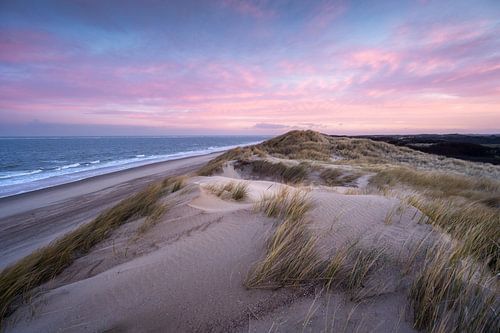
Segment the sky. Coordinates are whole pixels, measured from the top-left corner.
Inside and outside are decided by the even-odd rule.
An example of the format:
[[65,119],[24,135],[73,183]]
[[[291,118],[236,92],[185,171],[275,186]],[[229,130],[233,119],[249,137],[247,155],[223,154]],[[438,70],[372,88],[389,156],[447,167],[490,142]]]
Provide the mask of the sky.
[[333,134],[500,133],[500,0],[328,1],[243,1],[239,0],[181,1],[112,1],[44,1],[0,0],[0,136],[17,135],[84,135],[277,134],[293,129],[311,129]]

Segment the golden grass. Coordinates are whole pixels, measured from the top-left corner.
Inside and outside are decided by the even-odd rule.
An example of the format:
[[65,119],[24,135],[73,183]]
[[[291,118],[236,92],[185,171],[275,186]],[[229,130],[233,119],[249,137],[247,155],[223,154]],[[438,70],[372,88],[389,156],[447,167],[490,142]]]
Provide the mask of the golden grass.
[[367,167],[390,165],[400,165],[425,170],[438,170],[457,172],[465,175],[480,176],[496,179],[500,179],[500,167],[489,164],[464,161],[425,153],[405,147],[401,147],[386,143],[367,139],[358,139],[339,137],[333,137],[309,130],[307,131],[292,131],[254,146],[233,149],[212,160],[199,170],[197,174],[206,176],[222,170],[222,166],[228,161],[247,158],[253,155],[263,158],[269,155],[284,158],[303,160],[314,160],[345,164],[355,164]]
[[154,216],[161,211],[157,203],[159,198],[175,189],[179,189],[178,179],[167,179],[162,182],[150,185],[144,190],[122,201],[115,206],[102,213],[90,223],[84,225],[27,256],[0,272],[0,319],[4,318],[9,312],[9,308],[16,297],[24,295],[32,289],[53,278],[60,273],[76,259],[89,251],[92,247],[110,236],[113,230],[136,217]]
[[288,286],[297,286],[312,279],[316,274],[318,265],[320,262],[315,245],[315,239],[310,234],[303,219],[290,219],[282,220],[271,237],[268,241],[267,251],[264,259],[255,266],[245,283],[248,288],[276,288]]
[[309,131],[292,131],[264,142],[256,146],[267,153],[275,156],[296,159],[303,159],[327,161],[331,159],[331,146],[327,137],[320,133],[308,130]]
[[383,251],[379,249],[356,249],[357,242],[353,242],[339,249],[326,259],[320,257],[317,247],[317,237],[310,232],[305,216],[312,205],[306,193],[284,189],[271,196],[265,198],[255,207],[268,216],[277,218],[280,222],[267,243],[267,249],[265,257],[252,269],[245,283],[248,288],[268,288],[291,287],[312,284],[321,283],[331,288],[334,282],[352,292],[361,287],[370,273],[379,262]]
[[480,200],[491,199],[500,196],[500,182],[490,179],[452,174],[442,172],[422,171],[413,170],[405,167],[399,167],[395,168],[387,168],[379,172],[371,178],[370,184],[379,188],[389,187],[393,187],[399,184],[408,186],[419,191],[425,191],[427,195],[439,198],[457,196],[472,200]]
[[265,160],[254,160],[250,161],[244,160],[239,160],[236,166],[239,168],[249,167],[253,173],[262,177],[270,177],[277,180],[282,182],[294,184],[302,182],[308,175],[308,171],[309,165],[305,162],[293,166],[289,166],[281,162],[277,163],[270,162]]
[[233,149],[229,150],[217,157],[208,162],[208,163],[198,170],[197,174],[201,176],[208,176],[212,175],[217,172],[221,172],[224,165],[226,163],[229,161],[243,158],[251,153],[251,148],[244,148],[238,147]]
[[150,215],[146,217],[145,221],[138,227],[137,232],[139,234],[143,234],[150,229],[159,222],[161,218],[166,212],[168,208],[165,204],[156,204],[152,210]]
[[[370,184],[387,193],[389,189],[395,194],[409,190],[415,194],[405,195],[407,203],[419,209],[424,215],[422,221],[437,227],[440,231],[452,236],[453,240],[440,243],[429,250],[411,288],[409,297],[414,313],[414,325],[418,329],[434,332],[498,332],[500,328],[498,313],[500,309],[498,298],[498,285],[494,275],[500,273],[500,212],[496,203],[500,194],[500,183],[490,178],[469,176],[433,171],[414,170],[404,167],[382,169],[371,180]],[[413,267],[420,267],[412,260]],[[399,187],[400,191],[393,191]]]
[[498,332],[500,328],[498,313],[500,306],[497,296],[498,292],[496,278],[481,268],[466,261],[457,259],[461,256],[449,249],[450,245],[443,243],[431,248],[428,253],[422,270],[418,274],[411,288],[409,297],[414,313],[414,326],[418,329],[434,332]]
[[449,200],[435,199],[431,200],[418,196],[412,196],[408,198],[408,203],[419,209],[429,218],[428,223],[438,226],[460,241],[458,244],[461,256],[471,255],[485,263],[496,273],[500,273],[500,247],[498,241],[500,238],[500,215],[498,209],[487,207],[479,203],[456,203]]
[[352,268],[350,269],[347,277],[344,283],[348,290],[352,291],[359,288],[366,279],[368,275],[378,263],[384,252],[382,248],[374,248],[369,250],[363,249],[358,249],[355,253],[355,258],[352,264]]
[[353,183],[357,179],[358,179],[360,175],[356,173],[345,173],[341,171],[343,170],[331,168],[326,168],[321,172],[320,176],[326,185],[331,186],[345,186]]
[[298,190],[290,190],[284,187],[281,190],[274,194],[269,196],[264,196],[260,201],[256,203],[256,210],[261,211],[269,217],[277,218],[281,220],[299,220],[303,218],[307,211],[312,208],[312,203],[311,203],[307,192]]
[[245,182],[236,182],[232,181],[223,185],[217,184],[211,184],[206,187],[208,189],[217,196],[223,198],[230,198],[236,201],[242,201],[248,197],[248,184]]

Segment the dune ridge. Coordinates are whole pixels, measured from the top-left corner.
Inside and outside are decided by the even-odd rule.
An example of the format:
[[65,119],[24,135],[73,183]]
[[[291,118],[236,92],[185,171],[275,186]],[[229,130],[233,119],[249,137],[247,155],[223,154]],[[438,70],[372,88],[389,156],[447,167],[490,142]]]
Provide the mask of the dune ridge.
[[[65,267],[52,272],[51,278],[21,288],[7,305],[2,325],[6,332],[97,331],[224,331],[389,332],[439,331],[496,332],[500,326],[497,314],[500,309],[497,282],[499,250],[493,242],[500,238],[498,206],[495,200],[500,196],[499,166],[443,158],[384,143],[361,139],[334,138],[312,131],[293,131],[257,145],[230,150],[207,163],[198,172],[176,180],[169,179],[156,184],[154,199],[145,214],[135,211],[138,200],[128,201],[133,212],[109,229],[105,236],[81,252],[75,252]],[[3,288],[6,275],[25,269],[26,274],[36,273],[40,266],[25,267],[21,261],[0,273],[0,282]],[[113,208],[103,215],[116,217]],[[443,170],[450,172],[446,177],[440,176]]]

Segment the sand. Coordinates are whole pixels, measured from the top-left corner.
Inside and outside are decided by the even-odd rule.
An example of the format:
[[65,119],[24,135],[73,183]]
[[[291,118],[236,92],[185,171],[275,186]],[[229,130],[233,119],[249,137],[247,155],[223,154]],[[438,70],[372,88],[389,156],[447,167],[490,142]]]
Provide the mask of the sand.
[[[382,247],[388,258],[358,293],[362,301],[355,303],[350,295],[340,290],[327,293],[319,287],[271,290],[246,289],[243,282],[252,266],[265,255],[266,247],[265,242],[274,228],[275,221],[253,210],[254,203],[264,195],[272,193],[287,185],[269,181],[239,180],[239,176],[228,170],[224,174],[232,176],[192,177],[185,188],[166,199],[171,208],[155,226],[142,235],[136,234],[142,219],[123,225],[108,239],[77,260],[59,276],[37,289],[34,297],[9,317],[5,326],[7,332],[102,332],[107,331],[134,332],[138,331],[217,332],[319,331],[400,332],[412,332],[404,288],[405,279],[400,279],[399,266],[408,259],[412,243],[425,237],[430,231],[430,227],[418,223],[418,212],[396,200],[374,195],[346,195],[319,187],[307,187],[315,206],[307,216],[312,231],[319,236],[319,247],[325,256],[352,240],[359,239],[359,248]],[[232,181],[246,181],[250,195],[242,202],[220,199],[207,190],[207,185],[216,183],[221,184]],[[391,222],[387,224],[387,215],[395,215]],[[381,285],[374,294],[370,287]]]
[[122,199],[134,193],[151,181],[173,175],[179,175],[196,170],[209,160],[215,157],[218,153],[152,164],[99,176],[67,184],[0,199],[0,268],[2,268],[82,224],[90,221],[106,208],[112,206]]

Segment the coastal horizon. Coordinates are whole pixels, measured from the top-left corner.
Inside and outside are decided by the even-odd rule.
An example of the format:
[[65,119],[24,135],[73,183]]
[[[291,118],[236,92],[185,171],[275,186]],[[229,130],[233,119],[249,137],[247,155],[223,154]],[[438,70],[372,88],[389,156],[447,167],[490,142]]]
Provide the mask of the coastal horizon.
[[500,329],[500,0],[104,0],[0,0],[0,333],[96,332],[263,333],[445,333],[499,333]]

